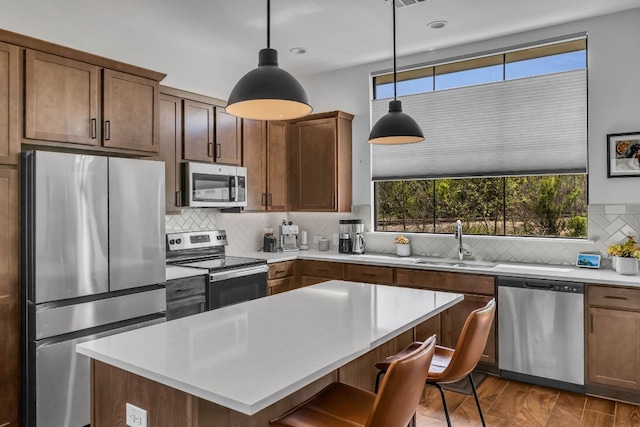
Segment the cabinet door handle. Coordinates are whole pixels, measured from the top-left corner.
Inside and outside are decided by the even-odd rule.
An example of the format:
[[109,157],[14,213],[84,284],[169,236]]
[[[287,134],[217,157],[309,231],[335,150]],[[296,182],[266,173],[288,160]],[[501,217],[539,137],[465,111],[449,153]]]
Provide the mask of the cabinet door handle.
[[594,333],[594,317],[592,313],[590,315],[590,333]]
[[110,124],[110,120],[106,120],[108,121],[105,121],[105,140],[110,140],[111,138]]
[[268,196],[268,206],[272,206],[272,193],[269,193]]
[[334,209],[335,207],[335,193],[331,193],[331,204]]
[[221,157],[221,144],[217,144],[216,147],[216,157],[219,158]]
[[181,197],[181,191],[176,191],[176,197],[175,204],[177,207],[181,207],[182,206]]
[[626,297],[617,296],[609,295],[605,295],[604,298],[605,299],[623,300],[628,300],[628,298]]
[[213,143],[208,143],[207,148],[207,156],[209,157],[213,157]]
[[91,118],[91,127],[92,125],[91,134],[91,139],[96,139],[97,137],[97,119],[93,118],[92,120]]
[[261,204],[263,206],[267,206],[267,195],[266,193],[262,193],[262,197]]

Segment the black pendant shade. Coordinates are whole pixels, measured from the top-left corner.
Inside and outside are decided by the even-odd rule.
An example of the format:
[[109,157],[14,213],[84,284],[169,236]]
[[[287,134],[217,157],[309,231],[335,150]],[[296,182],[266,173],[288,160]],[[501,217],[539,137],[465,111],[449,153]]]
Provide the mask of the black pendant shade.
[[231,92],[226,109],[228,113],[238,117],[259,120],[287,120],[304,116],[312,111],[306,92],[300,83],[288,72],[278,67],[277,50],[268,48],[260,51],[258,68],[254,69],[241,78]]
[[270,48],[270,0],[267,0],[267,48],[260,51],[258,68],[251,71],[239,80],[231,92],[226,109],[228,113],[241,118],[259,120],[289,120],[305,116],[312,111],[306,92],[300,83],[289,73],[278,66],[278,54],[276,50]]
[[403,112],[401,102],[396,99],[396,82],[397,78],[396,59],[396,37],[395,0],[392,1],[393,16],[393,76],[394,98],[389,104],[389,112],[377,121],[371,130],[369,137],[369,143],[376,144],[386,144],[390,145],[397,144],[404,144],[420,142],[424,140],[424,136],[422,130],[415,120]]
[[379,119],[372,129],[369,136],[369,142],[373,144],[403,144],[420,142],[424,140],[424,136],[420,127],[414,119],[402,111],[401,101],[395,100],[389,101],[389,112]]

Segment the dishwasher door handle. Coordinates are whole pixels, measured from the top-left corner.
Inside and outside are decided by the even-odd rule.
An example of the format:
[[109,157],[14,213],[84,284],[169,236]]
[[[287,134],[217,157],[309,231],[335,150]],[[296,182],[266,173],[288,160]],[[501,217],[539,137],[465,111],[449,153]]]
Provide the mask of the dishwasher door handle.
[[533,289],[548,290],[553,290],[554,287],[553,284],[549,284],[530,282],[525,282],[524,285],[525,288]]

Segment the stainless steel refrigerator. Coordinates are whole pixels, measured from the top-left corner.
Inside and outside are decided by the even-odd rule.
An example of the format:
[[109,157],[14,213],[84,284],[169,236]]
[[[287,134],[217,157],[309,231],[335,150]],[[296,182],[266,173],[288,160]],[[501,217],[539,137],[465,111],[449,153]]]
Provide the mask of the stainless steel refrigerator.
[[23,390],[23,427],[84,427],[90,424],[90,378],[89,359],[74,352],[77,343],[164,321],[166,306],[165,288],[164,166],[162,162],[38,151],[23,152],[22,167],[22,250]]

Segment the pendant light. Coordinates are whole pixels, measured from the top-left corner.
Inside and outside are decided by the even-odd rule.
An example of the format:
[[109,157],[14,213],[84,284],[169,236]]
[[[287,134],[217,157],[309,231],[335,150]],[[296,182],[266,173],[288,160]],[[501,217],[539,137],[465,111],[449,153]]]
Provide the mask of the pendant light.
[[276,50],[270,48],[270,0],[267,0],[267,48],[260,50],[258,68],[251,71],[241,78],[230,93],[226,113],[242,118],[260,120],[287,120],[302,117],[310,113],[312,109],[309,103],[307,94],[301,84],[288,72],[278,67],[278,54]]
[[389,104],[389,112],[381,118],[378,121],[373,127],[369,136],[369,143],[376,144],[404,144],[420,142],[424,140],[424,136],[420,127],[413,118],[402,112],[402,108],[401,101],[397,100],[396,79],[397,81],[396,60],[396,20],[395,13],[396,11],[395,0],[393,0],[392,6],[393,10],[393,76],[394,98]]

